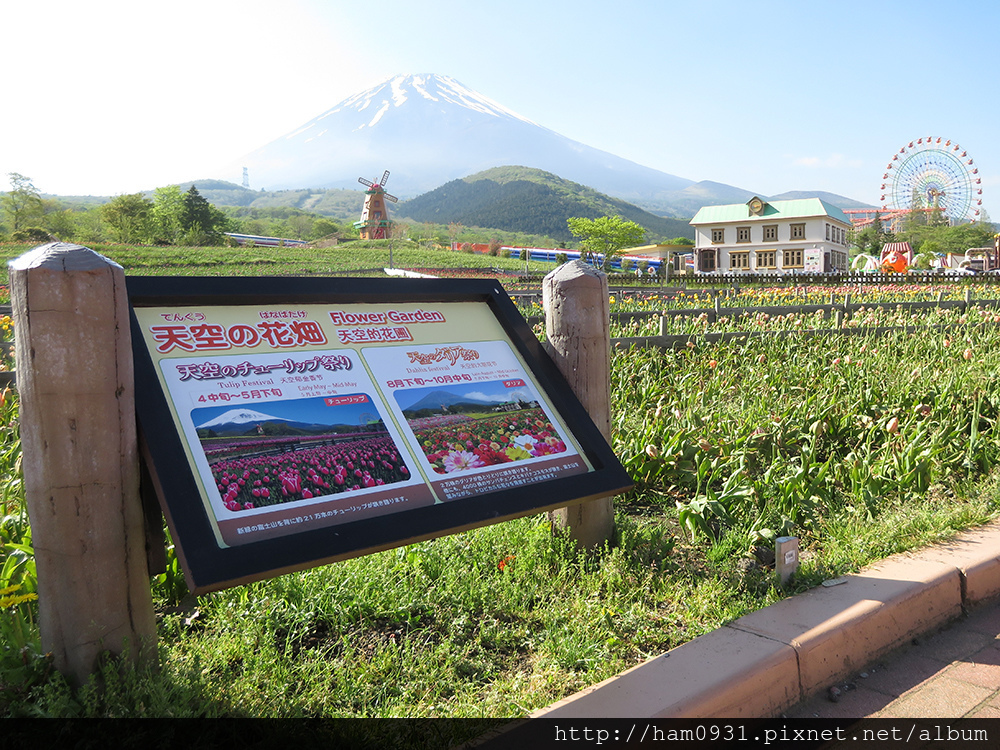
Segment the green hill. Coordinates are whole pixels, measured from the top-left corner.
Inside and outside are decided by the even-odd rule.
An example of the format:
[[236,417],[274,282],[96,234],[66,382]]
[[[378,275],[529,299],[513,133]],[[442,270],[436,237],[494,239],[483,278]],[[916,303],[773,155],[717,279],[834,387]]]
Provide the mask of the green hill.
[[684,236],[693,238],[693,231],[686,220],[659,217],[627,202],[607,196],[592,189],[537,169],[513,166],[493,168],[459,180],[452,181],[434,190],[395,206],[395,215],[419,221],[440,224],[452,223],[545,235],[568,242],[573,239],[566,222],[571,217],[596,218],[607,215],[619,215],[644,227],[652,241]]
[[306,189],[271,191],[254,191],[235,184],[219,180],[196,180],[180,184],[181,189],[185,191],[193,184],[205,199],[218,206],[229,206],[259,209],[292,208],[319,214],[343,222],[356,220],[360,215],[365,196],[363,190],[329,189]]

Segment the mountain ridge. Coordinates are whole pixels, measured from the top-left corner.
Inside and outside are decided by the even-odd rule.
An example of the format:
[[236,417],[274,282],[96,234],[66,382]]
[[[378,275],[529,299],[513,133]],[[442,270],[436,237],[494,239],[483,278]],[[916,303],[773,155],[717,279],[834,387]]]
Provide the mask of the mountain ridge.
[[387,190],[402,198],[413,197],[447,182],[496,166],[525,163],[626,199],[683,189],[694,181],[641,165],[573,140],[537,124],[445,75],[398,75],[346,99],[286,135],[260,147],[226,169],[232,174],[246,166],[251,182],[269,189],[314,188],[346,188],[356,184],[358,177],[376,178],[387,168],[393,175]]
[[522,166],[492,168],[461,179],[451,181],[434,190],[400,204],[396,208],[396,215],[422,222],[451,223],[544,235],[568,242],[574,238],[568,229],[567,220],[574,217],[595,218],[605,215],[619,215],[644,227],[655,240],[689,235],[688,221],[657,216],[623,200],[605,195],[591,188],[562,178],[546,171]]

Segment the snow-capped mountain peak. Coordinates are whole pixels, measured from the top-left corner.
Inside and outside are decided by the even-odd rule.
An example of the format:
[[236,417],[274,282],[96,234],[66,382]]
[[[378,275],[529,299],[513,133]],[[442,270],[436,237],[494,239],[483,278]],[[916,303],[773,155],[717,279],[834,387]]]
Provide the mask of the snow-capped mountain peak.
[[449,77],[432,74],[408,74],[394,76],[371,88],[349,98],[315,119],[319,121],[331,115],[347,110],[366,114],[367,123],[361,126],[374,127],[390,108],[401,108],[412,98],[432,103],[447,103],[479,113],[497,117],[509,117],[533,125],[535,123]]
[[286,419],[273,416],[249,409],[232,409],[207,422],[197,426],[199,429],[228,424],[250,424],[275,421],[291,421]]
[[535,167],[620,197],[682,189],[691,181],[648,168],[571,140],[535,123],[452,78],[434,74],[396,75],[335,105],[297,129],[251,153],[226,170],[237,175],[245,166],[253,189],[357,188],[358,177],[376,178],[388,169],[391,174],[387,190],[403,199],[437,188],[446,182],[500,165]]

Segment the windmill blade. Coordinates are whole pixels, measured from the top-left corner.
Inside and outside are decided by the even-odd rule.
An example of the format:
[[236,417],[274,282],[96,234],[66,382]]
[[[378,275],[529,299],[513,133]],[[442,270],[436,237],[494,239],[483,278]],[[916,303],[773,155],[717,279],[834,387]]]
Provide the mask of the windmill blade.
[[388,170],[385,170],[380,182],[380,186],[384,187],[390,174]]
[[374,187],[374,183],[364,178],[358,178],[358,182],[370,188]]
[[392,195],[385,193],[384,192],[383,197],[387,200],[394,203],[398,202],[398,198]]

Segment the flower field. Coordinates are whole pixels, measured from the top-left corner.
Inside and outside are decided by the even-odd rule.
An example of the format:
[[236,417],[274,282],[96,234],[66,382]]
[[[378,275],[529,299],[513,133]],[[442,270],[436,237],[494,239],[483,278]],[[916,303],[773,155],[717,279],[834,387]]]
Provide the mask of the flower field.
[[[858,335],[760,337],[711,342],[697,336],[681,350],[613,349],[611,366],[613,447],[636,483],[635,492],[616,499],[616,537],[608,547],[582,554],[542,516],[523,518],[187,599],[176,555],[168,553],[167,571],[153,578],[161,665],[147,674],[108,660],[94,684],[76,690],[54,672],[39,643],[31,531],[25,509],[15,389],[0,396],[0,545],[0,633],[0,716],[107,717],[501,717],[520,716],[621,672],[760,607],[885,557],[997,517],[1000,507],[1000,322],[993,311],[880,309],[875,304],[962,299],[966,286],[745,290],[722,301],[723,307],[829,303],[830,294],[865,305],[842,322]],[[206,439],[203,443],[221,499],[235,512],[406,481],[412,471],[385,433],[317,446],[318,438]],[[450,414],[409,421],[429,461],[441,475],[565,451],[567,445],[540,409],[486,415]],[[671,323],[687,334],[729,330],[805,330],[834,327],[833,320],[791,311],[709,321],[698,313]],[[802,566],[790,585],[783,587],[753,553],[787,532],[800,537]],[[693,292],[667,300],[648,292],[613,299],[612,312],[710,309],[714,298]],[[865,335],[869,327],[922,326],[918,334]],[[143,273],[162,271],[160,249],[145,249]],[[648,329],[613,328],[614,336],[658,335],[659,320]],[[243,257],[248,275],[277,262],[262,252],[260,261]],[[295,269],[318,261],[295,256]],[[984,286],[977,299],[1000,296]]]
[[[738,289],[710,290],[682,290],[672,293],[638,288],[633,291],[611,294],[610,300],[610,313],[624,313],[711,308],[716,297],[720,297],[723,307],[746,308],[791,305],[811,305],[843,303],[846,297],[856,304],[880,304],[914,302],[953,301],[963,300],[967,290],[980,299],[1000,299],[1000,285],[971,282],[967,284],[855,284],[835,286],[784,286],[780,287],[748,286]],[[518,306],[524,317],[544,315],[542,306],[538,301]]]
[[751,307],[825,304],[843,301],[848,295],[852,302],[863,304],[880,304],[906,302],[931,302],[940,298],[945,301],[963,299],[967,289],[978,298],[996,299],[1000,288],[993,284],[852,284],[836,286],[783,286],[779,287],[753,286],[722,290],[682,290],[673,295],[666,295],[657,292],[617,295],[611,303],[611,312],[635,312],[666,309],[685,309],[711,307],[716,296],[721,296],[724,307]]
[[616,449],[641,491],[657,493],[677,508],[679,520],[689,532],[718,538],[735,529],[745,547],[787,532],[806,537],[808,546],[828,544],[826,523],[849,516],[867,520],[945,483],[984,472],[1000,458],[1000,377],[1000,328],[985,328],[964,334],[952,331],[915,335],[750,339],[693,345],[680,351],[632,350],[616,354],[612,369]]
[[[620,321],[612,320],[611,333],[613,337],[635,337],[663,335],[696,335],[710,333],[822,330],[837,327],[833,316],[820,311],[779,313],[747,310],[742,312],[723,314],[713,321],[707,312],[689,315],[653,316]],[[1000,309],[974,307],[967,312],[956,308],[930,308],[919,310],[910,310],[902,307],[890,308],[874,307],[859,307],[843,319],[842,328],[955,325],[1000,324]]]
[[434,471],[440,475],[565,452],[566,445],[542,410],[536,408],[487,417],[475,418],[458,415],[437,416],[412,420],[408,422]]
[[409,470],[390,438],[385,436],[276,454],[218,460],[210,465],[223,504],[231,511],[238,511],[344,493],[403,481],[409,478]]

